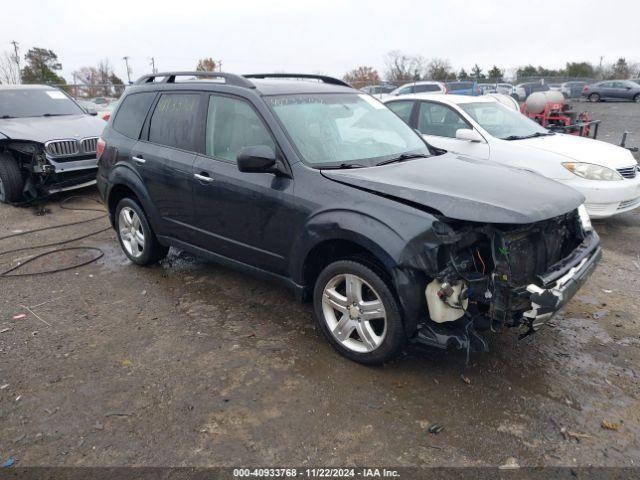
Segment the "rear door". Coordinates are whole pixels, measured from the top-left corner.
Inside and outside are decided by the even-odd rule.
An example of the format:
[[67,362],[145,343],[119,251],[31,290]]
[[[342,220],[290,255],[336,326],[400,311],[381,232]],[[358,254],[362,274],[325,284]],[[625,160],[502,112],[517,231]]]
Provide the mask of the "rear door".
[[291,228],[293,188],[293,179],[268,173],[241,173],[237,167],[237,155],[242,148],[252,146],[268,146],[282,158],[273,136],[260,115],[250,102],[242,98],[218,94],[207,95],[206,131],[204,135],[204,154],[198,155],[194,164],[193,173],[198,179],[194,185],[194,193],[196,225],[201,233],[196,240],[198,246],[249,265],[280,274],[286,274],[286,259],[292,240],[287,232]]
[[450,152],[474,156],[478,158],[489,159],[489,146],[486,142],[480,143],[457,139],[456,132],[459,129],[473,129],[473,126],[466,121],[456,110],[442,103],[430,101],[420,101],[419,103],[416,121],[416,128],[420,131],[427,142],[435,147],[446,150]]
[[159,95],[149,119],[145,124],[143,135],[132,151],[131,160],[135,164],[161,217],[163,224],[163,233],[189,243],[193,237],[194,212],[193,207],[193,166],[196,156],[196,145],[201,136],[201,120],[202,112],[200,108],[203,95],[195,92],[164,92]]

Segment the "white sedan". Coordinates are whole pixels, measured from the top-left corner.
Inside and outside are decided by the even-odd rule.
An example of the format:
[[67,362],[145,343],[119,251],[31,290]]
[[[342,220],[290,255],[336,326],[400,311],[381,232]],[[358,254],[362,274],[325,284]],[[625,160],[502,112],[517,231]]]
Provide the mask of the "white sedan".
[[435,147],[452,152],[481,158],[532,171],[570,186],[582,193],[586,197],[585,205],[592,218],[604,218],[640,207],[640,167],[629,150],[607,143],[587,138],[551,132],[519,113],[502,105],[492,98],[454,95],[409,95],[386,100],[386,105],[412,127],[420,131],[427,142]]

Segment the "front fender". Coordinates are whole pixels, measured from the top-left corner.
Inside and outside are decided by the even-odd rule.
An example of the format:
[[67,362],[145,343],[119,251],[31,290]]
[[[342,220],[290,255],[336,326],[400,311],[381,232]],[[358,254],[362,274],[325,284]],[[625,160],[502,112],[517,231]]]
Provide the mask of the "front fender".
[[114,225],[114,211],[115,205],[112,205],[113,194],[117,194],[119,187],[126,187],[135,194],[146,214],[149,222],[154,231],[158,232],[162,231],[161,226],[162,219],[150,196],[148,191],[142,179],[136,171],[128,165],[124,164],[118,164],[109,171],[106,182],[108,186],[105,194],[105,198],[109,211],[111,221]]

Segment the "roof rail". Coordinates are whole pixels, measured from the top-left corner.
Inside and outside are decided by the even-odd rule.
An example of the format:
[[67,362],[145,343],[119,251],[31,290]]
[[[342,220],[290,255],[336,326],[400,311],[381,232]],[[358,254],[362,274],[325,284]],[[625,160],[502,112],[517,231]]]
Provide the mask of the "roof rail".
[[343,86],[353,88],[349,84],[339,79],[332,77],[328,76],[311,74],[287,73],[261,73],[257,74],[248,74],[242,75],[246,78],[264,79],[271,78],[279,78],[302,79],[312,79],[319,80],[324,83],[335,85]]
[[255,85],[242,76],[230,73],[198,71],[187,71],[183,72],[164,72],[144,75],[135,81],[135,85],[138,85],[148,83],[153,83],[156,79],[163,78],[159,83],[176,83],[176,77],[202,77],[223,79],[225,84],[247,88],[255,89]]

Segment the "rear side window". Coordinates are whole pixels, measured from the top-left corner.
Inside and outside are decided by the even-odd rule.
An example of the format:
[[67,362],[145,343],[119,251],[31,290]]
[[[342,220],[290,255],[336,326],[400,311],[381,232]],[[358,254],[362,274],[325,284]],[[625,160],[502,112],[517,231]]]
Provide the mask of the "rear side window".
[[421,85],[416,85],[415,88],[415,93],[430,92],[437,92],[441,91],[440,86],[436,84],[423,84]]
[[269,132],[258,115],[248,103],[242,100],[221,96],[211,96],[209,100],[206,131],[206,155],[236,163],[238,152],[244,147],[257,146],[268,146],[275,152],[276,146]]
[[395,101],[387,104],[387,108],[388,107],[406,123],[409,124],[412,111],[414,103],[413,101]]
[[122,100],[122,104],[119,109],[113,123],[113,128],[120,133],[130,138],[139,139],[140,132],[148,111],[155,96],[154,92],[143,92],[128,95]]
[[194,147],[200,94],[195,93],[172,93],[161,95],[150,121],[149,134],[149,141],[158,144],[181,149],[195,151]]

